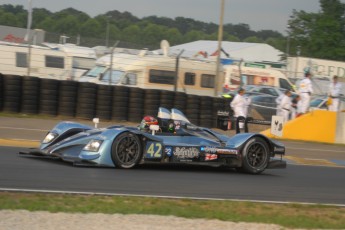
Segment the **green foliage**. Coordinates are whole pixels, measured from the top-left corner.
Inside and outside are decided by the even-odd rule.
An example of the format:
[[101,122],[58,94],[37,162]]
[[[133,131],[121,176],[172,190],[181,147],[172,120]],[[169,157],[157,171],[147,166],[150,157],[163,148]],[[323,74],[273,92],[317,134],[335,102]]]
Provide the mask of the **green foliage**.
[[262,43],[263,41],[255,36],[249,36],[251,37],[246,37],[248,38],[244,39],[244,42],[255,43]]
[[[110,11],[92,18],[80,11],[69,8],[53,13],[45,9],[33,8],[33,28],[46,30],[46,38],[58,37],[63,34],[69,36],[81,36],[81,42],[94,41],[80,45],[94,46],[104,44],[107,34],[107,27],[109,31],[109,44],[113,44],[118,39],[132,48],[134,44],[144,47],[158,48],[161,39],[166,39],[173,45],[199,40],[218,40],[218,25],[214,23],[207,23],[188,18],[180,17],[172,18],[151,16],[140,19],[128,12]],[[317,13],[310,13],[303,11],[293,11],[288,22],[288,36],[284,37],[280,32],[269,30],[252,31],[248,24],[224,24],[223,29],[223,41],[266,43],[283,52],[289,51],[289,55],[297,55],[297,50],[300,50],[300,56],[328,59],[341,61],[345,60],[345,15],[345,5],[339,0],[320,0],[321,11]],[[5,25],[26,28],[27,12],[22,5],[0,5],[0,24]]]
[[112,214],[116,213],[127,214],[140,214],[171,215],[180,217],[191,218],[217,219],[224,221],[247,222],[271,224],[276,224],[287,228],[324,229],[344,229],[345,225],[345,208],[339,207],[316,205],[288,204],[270,204],[243,202],[223,201],[192,200],[188,199],[166,199],[142,197],[103,196],[89,195],[82,195],[26,193],[14,193],[2,192],[0,195],[0,210],[20,210],[57,212],[74,213],[103,213]]
[[[73,8],[69,8],[53,13],[45,9],[39,8],[33,8],[33,21],[32,28],[42,29],[46,31],[46,38],[58,37],[63,34],[69,37],[77,36],[81,35],[81,42],[92,39],[99,39],[105,41],[107,34],[107,26],[109,30],[109,41],[123,40],[129,43],[136,43],[146,47],[153,47],[158,48],[159,44],[162,39],[168,40],[172,45],[199,40],[218,40],[218,25],[214,23],[207,23],[195,20],[190,18],[178,17],[174,19],[163,17],[151,16],[140,19],[127,12],[121,12],[114,10],[91,18],[86,14]],[[225,24],[223,41],[242,41],[248,37],[257,37],[254,42],[263,41],[272,36],[275,38],[283,36],[279,33],[271,30],[256,32],[251,30],[248,24],[237,24],[239,25]],[[0,24],[25,28],[26,27],[27,13],[23,6],[4,5],[0,5]]]
[[296,47],[301,47],[301,55],[303,56],[326,59],[345,61],[345,52],[343,47],[345,46],[345,4],[341,3],[340,0],[320,0],[321,9],[320,13],[309,13],[302,11],[294,11],[288,24],[289,25],[290,45],[293,54],[296,54]]

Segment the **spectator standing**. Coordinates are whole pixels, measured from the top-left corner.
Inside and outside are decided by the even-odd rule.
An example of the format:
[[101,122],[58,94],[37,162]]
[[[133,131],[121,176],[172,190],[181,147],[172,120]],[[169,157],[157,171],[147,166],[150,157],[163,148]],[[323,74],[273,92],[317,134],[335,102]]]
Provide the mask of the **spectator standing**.
[[[246,108],[246,101],[243,95],[244,95],[245,91],[243,88],[240,88],[232,101],[231,100],[230,107],[233,109],[234,113],[234,117],[236,117],[236,118],[241,116],[246,117],[245,106]],[[244,128],[244,123],[240,122],[239,124],[239,128],[242,129]]]
[[301,95],[297,95],[296,97],[292,99],[291,112],[291,119],[293,119],[299,116],[300,112],[301,103],[300,96]]
[[330,106],[329,104],[329,111],[333,111],[337,112],[339,108],[340,97],[341,91],[342,86],[340,82],[338,82],[338,77],[336,74],[333,78],[333,82],[330,83],[329,90],[329,98],[330,96],[332,98],[332,102]]
[[290,90],[286,90],[286,91],[283,97],[282,98],[281,103],[280,101],[281,114],[283,117],[283,121],[286,122],[288,121],[290,116],[292,103],[291,98],[291,94]]
[[248,117],[251,112],[251,107],[250,109],[251,102],[251,98],[247,95],[248,96],[244,96],[245,101],[244,112],[245,117]]
[[305,78],[301,81],[299,85],[299,89],[301,100],[301,113],[303,114],[309,111],[310,102],[311,94],[313,93],[313,89],[311,79],[311,74],[308,70],[305,74]]

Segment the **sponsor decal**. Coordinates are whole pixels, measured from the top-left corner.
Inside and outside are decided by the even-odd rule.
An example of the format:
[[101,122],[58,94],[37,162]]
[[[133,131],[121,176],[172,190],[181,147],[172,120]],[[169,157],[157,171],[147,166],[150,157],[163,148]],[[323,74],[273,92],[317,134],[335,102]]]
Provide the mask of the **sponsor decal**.
[[22,43],[24,42],[24,38],[14,36],[13,34],[10,34],[6,35],[3,39],[4,41],[18,43]]
[[167,156],[170,157],[172,156],[173,151],[172,147],[168,146],[167,148],[166,146],[164,151]]
[[237,155],[238,154],[238,150],[232,149],[217,149],[217,153],[220,154],[233,154]]
[[234,149],[219,149],[215,147],[209,147],[205,146],[207,147],[202,147],[200,148],[201,152],[209,153],[213,154],[217,153],[218,154],[233,154],[237,155],[238,154],[238,150]]
[[179,159],[191,158],[195,158],[199,157],[199,153],[200,153],[198,148],[192,147],[176,147],[175,149],[174,147],[173,154],[174,156]]
[[217,156],[219,155],[215,154],[206,153],[205,156],[205,161],[208,161],[215,160],[219,157]]
[[202,147],[199,149],[203,152],[210,153],[216,153],[217,152],[217,148],[213,147],[209,147],[205,146],[207,147]]

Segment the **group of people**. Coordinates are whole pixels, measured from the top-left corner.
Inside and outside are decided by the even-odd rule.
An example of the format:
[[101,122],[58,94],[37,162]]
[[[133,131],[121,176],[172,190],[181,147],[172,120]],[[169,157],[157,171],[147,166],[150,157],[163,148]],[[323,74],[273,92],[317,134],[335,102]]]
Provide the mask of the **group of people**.
[[[299,88],[299,94],[292,98],[292,93],[290,90],[286,90],[284,94],[280,95],[276,100],[277,106],[277,115],[283,117],[284,122],[297,117],[302,114],[307,113],[309,109],[311,98],[313,92],[313,88],[311,80],[311,74],[308,70],[305,74],[304,79],[300,81]],[[230,104],[230,106],[234,112],[234,117],[241,117],[239,116],[247,117],[248,113],[248,108],[250,104],[250,97],[244,97],[245,91],[243,88],[239,88],[238,92]],[[338,82],[338,76],[335,75],[332,82],[330,83],[328,96],[330,100],[330,104],[328,106],[328,111],[338,111],[341,93],[341,88],[342,86],[340,82]],[[244,123],[240,123],[240,128],[243,128]]]

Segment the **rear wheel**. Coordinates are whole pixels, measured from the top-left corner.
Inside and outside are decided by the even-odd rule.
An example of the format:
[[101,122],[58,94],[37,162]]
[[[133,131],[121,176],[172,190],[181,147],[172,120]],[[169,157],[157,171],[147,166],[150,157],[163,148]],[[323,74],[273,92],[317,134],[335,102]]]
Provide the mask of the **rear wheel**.
[[129,169],[134,167],[140,162],[142,154],[142,147],[140,141],[140,140],[137,135],[133,134],[134,133],[125,132],[118,136],[114,141],[112,145],[112,152],[111,154],[113,162],[114,163],[116,167],[122,168]]
[[269,150],[268,146],[266,142],[263,138],[257,137],[255,137],[251,139],[245,144],[243,151],[243,159],[242,166],[240,170],[241,171],[252,174],[259,174],[263,172],[266,168],[268,164],[269,160]]

